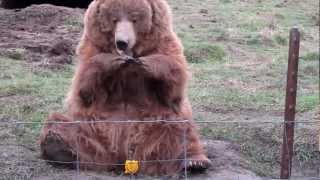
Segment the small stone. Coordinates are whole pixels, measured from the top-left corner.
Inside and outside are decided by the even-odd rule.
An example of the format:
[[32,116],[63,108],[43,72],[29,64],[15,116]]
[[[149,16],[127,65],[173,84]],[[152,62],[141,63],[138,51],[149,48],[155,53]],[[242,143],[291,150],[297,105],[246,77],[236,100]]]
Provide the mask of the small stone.
[[2,155],[1,156],[5,158],[9,157],[8,156],[8,154],[6,153],[2,153]]
[[204,14],[208,14],[208,10],[206,9],[202,9],[201,8],[200,13]]

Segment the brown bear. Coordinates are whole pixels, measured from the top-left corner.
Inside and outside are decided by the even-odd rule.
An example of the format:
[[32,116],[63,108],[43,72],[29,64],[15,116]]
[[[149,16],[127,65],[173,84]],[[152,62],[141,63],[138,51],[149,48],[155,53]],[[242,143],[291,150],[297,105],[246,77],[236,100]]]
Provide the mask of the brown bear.
[[186,85],[188,77],[187,64],[181,43],[173,31],[170,8],[165,0],[94,0],[89,6],[84,19],[85,29],[77,51],[79,61],[67,100],[67,112],[63,115],[58,113],[51,115],[44,126],[41,136],[41,147],[42,157],[56,163],[62,162],[71,163],[79,160],[81,168],[100,170],[115,170],[121,168],[126,160],[136,160],[140,162],[139,172],[148,175],[172,175],[182,170],[187,164],[187,169],[193,171],[201,171],[207,169],[211,161],[205,156],[196,127],[192,119],[191,107],[186,94]]

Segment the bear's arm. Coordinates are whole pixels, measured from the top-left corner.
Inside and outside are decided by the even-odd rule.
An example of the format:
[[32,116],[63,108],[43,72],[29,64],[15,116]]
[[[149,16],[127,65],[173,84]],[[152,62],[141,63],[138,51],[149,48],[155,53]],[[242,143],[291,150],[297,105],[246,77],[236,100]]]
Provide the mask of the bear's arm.
[[180,102],[183,98],[187,79],[188,75],[187,70],[187,66],[185,60],[183,56],[173,56],[158,54],[151,55],[139,58],[139,59],[143,65],[145,70],[150,77],[165,84],[166,93],[161,96],[166,99],[168,107],[169,106],[175,111],[179,111]]
[[93,68],[99,67],[101,70],[102,71],[107,73],[107,72],[118,69],[119,68],[121,64],[125,63],[125,59],[122,56],[114,54],[105,53],[101,53],[99,54],[94,56],[87,61],[82,62],[88,69]]
[[125,61],[122,57],[112,54],[102,53],[93,57],[86,61],[81,61],[77,70],[75,82],[76,86],[74,88],[79,90],[77,95],[80,97],[83,106],[88,107],[94,102],[96,97],[100,94],[105,92],[101,92],[102,83],[106,83],[105,80],[109,72],[110,74],[119,68]]

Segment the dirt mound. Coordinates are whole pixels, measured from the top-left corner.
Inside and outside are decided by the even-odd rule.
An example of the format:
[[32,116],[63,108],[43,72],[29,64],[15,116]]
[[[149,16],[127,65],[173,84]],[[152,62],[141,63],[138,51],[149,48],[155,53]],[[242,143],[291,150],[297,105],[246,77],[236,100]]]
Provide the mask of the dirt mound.
[[35,63],[38,65],[44,66],[55,67],[62,64],[68,64],[72,62],[72,57],[75,51],[75,47],[79,40],[82,28],[82,18],[85,10],[80,9],[74,9],[49,5],[34,5],[24,9],[18,10],[10,10],[0,9],[0,55],[7,56],[11,58],[24,60]]

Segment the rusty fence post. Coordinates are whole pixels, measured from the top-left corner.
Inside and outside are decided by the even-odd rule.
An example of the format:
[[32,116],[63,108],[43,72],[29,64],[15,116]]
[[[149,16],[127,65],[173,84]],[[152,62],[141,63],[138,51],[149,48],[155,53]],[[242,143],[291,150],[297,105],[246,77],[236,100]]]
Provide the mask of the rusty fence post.
[[283,142],[282,149],[281,172],[280,179],[289,179],[291,175],[294,138],[294,128],[296,99],[297,89],[298,65],[299,58],[300,38],[300,31],[296,28],[292,28],[290,31],[289,53],[288,58],[287,86],[286,91],[286,97],[284,127]]

